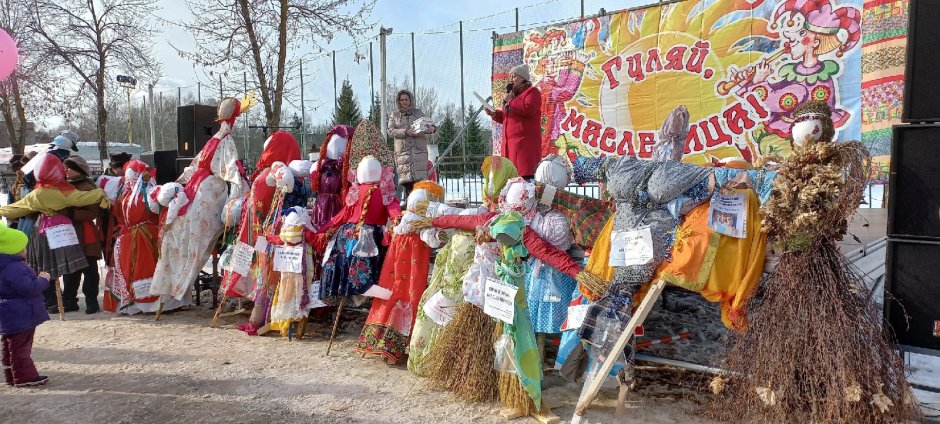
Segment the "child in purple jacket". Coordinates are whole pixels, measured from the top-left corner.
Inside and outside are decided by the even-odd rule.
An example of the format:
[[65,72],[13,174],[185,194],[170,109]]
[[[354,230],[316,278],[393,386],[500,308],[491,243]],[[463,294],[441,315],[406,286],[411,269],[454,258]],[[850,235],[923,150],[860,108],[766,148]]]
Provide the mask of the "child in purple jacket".
[[44,304],[43,292],[49,285],[49,273],[41,272],[38,276],[25,262],[25,250],[27,243],[27,237],[23,232],[9,228],[0,222],[0,341],[2,341],[2,363],[6,384],[10,386],[25,387],[42,385],[48,381],[48,377],[39,375],[31,358],[31,351],[36,327],[50,318]]

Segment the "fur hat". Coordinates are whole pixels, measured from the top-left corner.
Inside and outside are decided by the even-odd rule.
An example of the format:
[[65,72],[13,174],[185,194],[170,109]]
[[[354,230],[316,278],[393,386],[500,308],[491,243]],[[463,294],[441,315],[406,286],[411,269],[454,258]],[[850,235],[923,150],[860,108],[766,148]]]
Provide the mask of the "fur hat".
[[530,81],[530,75],[528,66],[524,64],[520,64],[512,68],[509,73],[511,75],[515,75],[521,78],[525,81]]
[[8,227],[4,224],[0,222],[0,254],[14,255],[24,250],[28,243],[28,237],[22,232]]
[[119,167],[123,167],[127,162],[131,160],[132,156],[131,154],[124,152],[118,153],[112,153],[109,155],[110,167],[112,168]]
[[87,162],[82,156],[72,155],[65,159],[63,162],[66,167],[81,173],[87,177],[91,175],[90,167]]

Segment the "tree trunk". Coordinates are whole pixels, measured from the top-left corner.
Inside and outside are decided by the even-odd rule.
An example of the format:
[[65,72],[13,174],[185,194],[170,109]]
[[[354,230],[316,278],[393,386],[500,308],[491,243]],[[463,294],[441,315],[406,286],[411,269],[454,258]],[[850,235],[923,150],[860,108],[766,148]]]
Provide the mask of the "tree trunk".
[[[16,136],[15,124],[12,112],[12,99],[6,84],[2,84],[0,87],[0,114],[2,114],[7,131],[11,146],[13,146],[15,142]],[[11,151],[15,154],[18,153],[14,147]],[[22,154],[21,150],[18,154]]]
[[279,126],[281,119],[281,108],[283,99],[287,46],[288,6],[288,0],[280,0],[280,19],[278,29],[278,56],[275,76],[276,82],[272,112],[268,117],[268,126]]
[[254,26],[254,22],[252,18],[248,0],[239,0],[238,5],[251,47],[252,56],[255,66],[255,70],[260,86],[262,102],[264,106],[268,126],[277,126],[277,123],[272,124],[272,118],[275,114],[271,96],[267,86],[267,77],[264,71],[264,63],[261,54],[261,50],[255,30]]
[[17,76],[14,73],[10,78],[14,103],[19,127],[17,137],[11,138],[11,149],[14,154],[23,154],[25,150],[27,126],[27,121],[24,107]]
[[99,157],[103,164],[104,160],[108,158],[107,137],[106,139],[108,113],[105,106],[105,96],[103,90],[99,90],[96,94],[97,102],[97,127],[98,141]]

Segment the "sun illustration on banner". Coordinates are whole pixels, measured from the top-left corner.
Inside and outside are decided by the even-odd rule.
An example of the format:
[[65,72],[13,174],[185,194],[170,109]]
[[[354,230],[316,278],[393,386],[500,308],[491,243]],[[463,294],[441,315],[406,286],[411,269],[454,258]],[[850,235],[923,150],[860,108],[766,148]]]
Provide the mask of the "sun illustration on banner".
[[622,12],[563,25],[525,31],[520,44],[523,61],[532,69],[534,83],[542,93],[543,154],[558,152],[570,156],[633,155],[650,158],[657,131],[668,113],[681,104],[688,108],[692,125],[683,160],[693,163],[715,162],[727,158],[742,158],[751,162],[768,153],[786,155],[792,150],[789,140],[790,112],[806,100],[823,100],[831,105],[837,129],[843,127],[854,113],[860,98],[840,99],[839,78],[859,76],[860,70],[848,70],[844,64],[847,55],[858,53],[860,0],[811,0],[697,0],[688,1]]

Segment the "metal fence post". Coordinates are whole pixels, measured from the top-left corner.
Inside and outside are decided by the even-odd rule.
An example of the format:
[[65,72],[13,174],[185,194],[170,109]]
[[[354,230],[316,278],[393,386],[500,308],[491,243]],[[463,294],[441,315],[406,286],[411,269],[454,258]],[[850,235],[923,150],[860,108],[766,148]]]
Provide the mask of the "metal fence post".
[[197,82],[197,104],[202,104],[201,97],[201,82]]
[[221,101],[224,97],[224,96],[222,76],[220,73],[219,78],[219,100],[221,103]]
[[[246,159],[248,158],[250,145],[249,144],[249,130],[250,110],[246,112],[246,116],[242,120],[244,124],[244,143],[245,147],[244,158]],[[247,72],[243,72],[243,87],[245,95],[248,93],[247,88]]]
[[385,138],[387,139],[387,119],[388,119],[386,102],[387,92],[387,77],[386,73],[387,69],[386,62],[386,41],[387,35],[392,33],[392,28],[388,28],[380,27],[380,80],[381,88],[380,92],[381,98],[380,106],[381,116],[381,126],[380,130]]
[[178,87],[178,92],[177,107],[181,106],[181,87]]
[[300,131],[301,139],[301,151],[302,155],[306,149],[305,142],[305,128],[306,130],[305,118],[304,88],[303,67],[303,61],[301,58],[299,67],[301,91],[300,89],[301,105],[301,127]]
[[[516,8],[514,9],[515,13],[515,31],[518,32],[519,30],[519,8]],[[583,0],[582,3],[583,5]]]
[[[461,119],[465,129],[467,125],[467,119],[464,90],[464,54],[463,31],[463,22],[459,21],[459,40],[460,46],[459,50],[460,58],[460,87],[461,91],[460,95],[461,101]],[[467,166],[466,138],[464,135],[461,139],[462,150],[462,165],[461,167],[462,175],[466,175],[467,171]]]
[[375,96],[374,81],[374,73],[373,50],[373,44],[370,40],[369,47],[369,60],[370,82],[370,109]]
[[415,56],[414,31],[411,34],[411,46],[412,72],[413,94],[417,93],[416,84],[416,71]]
[[580,0],[580,17],[583,19],[585,17],[585,13],[584,11],[585,9],[584,4],[584,0]]

